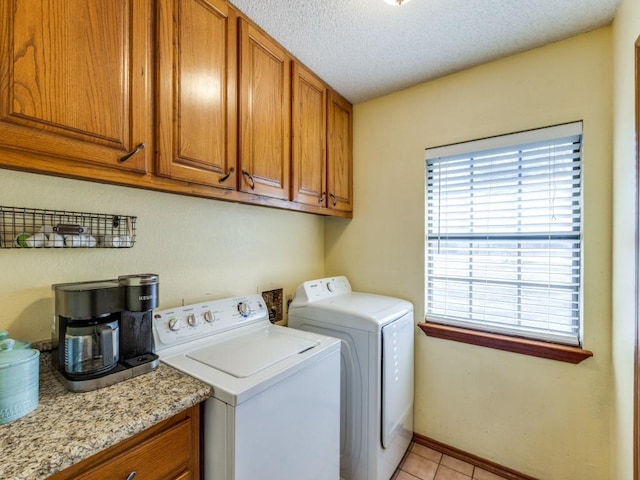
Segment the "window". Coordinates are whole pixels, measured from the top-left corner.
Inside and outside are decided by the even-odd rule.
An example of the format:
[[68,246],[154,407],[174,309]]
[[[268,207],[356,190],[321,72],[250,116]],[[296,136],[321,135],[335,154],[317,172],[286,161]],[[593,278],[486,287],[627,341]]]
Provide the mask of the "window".
[[431,322],[579,347],[581,340],[580,294],[581,264],[581,160],[582,122],[557,126],[430,149],[426,150],[426,318]]

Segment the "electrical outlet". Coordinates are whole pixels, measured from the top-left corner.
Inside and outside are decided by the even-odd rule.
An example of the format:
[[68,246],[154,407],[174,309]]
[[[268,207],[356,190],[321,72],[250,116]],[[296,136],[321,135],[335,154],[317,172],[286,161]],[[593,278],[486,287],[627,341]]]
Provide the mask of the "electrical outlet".
[[283,288],[278,288],[280,289],[275,289],[264,291],[261,294],[266,304],[267,309],[269,314],[269,320],[273,323],[279,322],[283,320]]

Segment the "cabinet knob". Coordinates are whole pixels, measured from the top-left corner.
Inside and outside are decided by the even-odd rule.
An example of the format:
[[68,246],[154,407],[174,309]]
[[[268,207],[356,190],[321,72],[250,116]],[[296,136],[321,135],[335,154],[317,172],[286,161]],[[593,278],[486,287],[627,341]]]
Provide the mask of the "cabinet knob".
[[134,471],[132,471],[126,478],[126,480],[133,480],[136,476],[136,472]]
[[318,203],[320,204],[324,202],[326,197],[326,193],[324,191],[319,198]]
[[330,193],[329,196],[332,202],[333,206],[336,206],[337,202],[337,200],[334,194],[332,193]]

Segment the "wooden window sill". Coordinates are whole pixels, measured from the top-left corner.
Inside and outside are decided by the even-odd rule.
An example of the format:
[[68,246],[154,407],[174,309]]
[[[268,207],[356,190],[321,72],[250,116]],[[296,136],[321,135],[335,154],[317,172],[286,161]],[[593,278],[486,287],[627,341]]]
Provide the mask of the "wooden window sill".
[[592,352],[580,348],[509,336],[478,331],[428,322],[418,324],[419,328],[428,336],[506,351],[548,359],[577,364],[588,358],[594,356]]

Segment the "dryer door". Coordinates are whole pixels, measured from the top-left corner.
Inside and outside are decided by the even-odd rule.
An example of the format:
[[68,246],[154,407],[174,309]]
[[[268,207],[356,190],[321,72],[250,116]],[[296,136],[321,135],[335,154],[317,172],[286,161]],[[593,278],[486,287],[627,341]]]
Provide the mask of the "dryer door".
[[381,403],[382,407],[381,418],[382,425],[381,432],[381,440],[383,448],[388,448],[399,431],[404,428],[412,428],[412,425],[404,425],[411,422],[413,405],[413,388],[414,342],[413,311],[388,324],[382,328],[382,374]]

